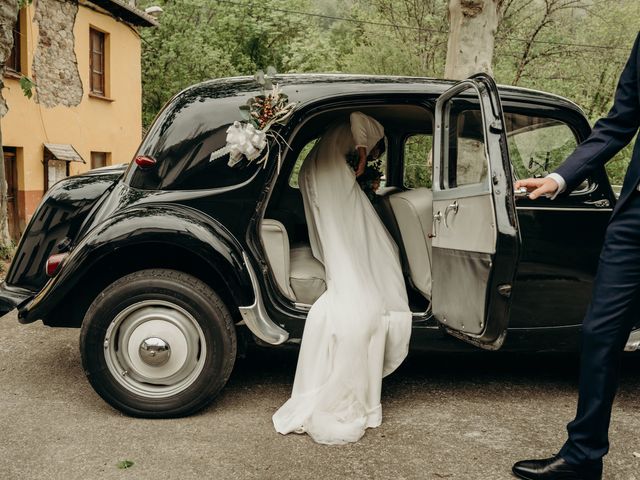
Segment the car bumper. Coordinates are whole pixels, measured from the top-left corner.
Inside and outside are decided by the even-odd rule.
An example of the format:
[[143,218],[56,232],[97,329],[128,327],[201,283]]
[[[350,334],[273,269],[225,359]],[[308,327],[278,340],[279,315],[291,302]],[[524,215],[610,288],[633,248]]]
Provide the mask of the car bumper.
[[14,309],[32,298],[36,292],[16,286],[8,285],[3,281],[0,285],[0,316],[3,316]]
[[625,346],[625,351],[632,352],[640,350],[640,328],[636,328],[638,329],[633,330],[630,335],[628,340]]

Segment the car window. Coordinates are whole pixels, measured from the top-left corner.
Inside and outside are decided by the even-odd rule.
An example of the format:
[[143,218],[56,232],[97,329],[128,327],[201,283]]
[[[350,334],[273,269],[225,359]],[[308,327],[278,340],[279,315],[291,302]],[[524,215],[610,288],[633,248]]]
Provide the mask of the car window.
[[[577,137],[569,125],[559,120],[545,117],[506,112],[505,118],[508,146],[515,178],[543,177],[557,168],[577,147]],[[485,149],[481,114],[479,110],[466,108],[463,101],[458,101],[459,107],[454,102],[450,111],[448,137],[446,148],[448,152],[447,180],[445,184],[449,188],[468,185],[486,184],[488,171]],[[584,183],[578,190],[588,189],[588,183]]]
[[561,121],[553,119],[517,114],[506,113],[505,117],[509,150],[516,178],[542,177],[555,170],[574,150],[577,146],[577,140],[575,134],[569,126]]
[[486,154],[482,112],[476,107],[469,108],[469,102],[463,99],[453,99],[448,108],[444,142],[444,160],[441,186],[446,189],[467,186],[477,186],[481,188],[488,188],[488,160]]
[[416,134],[408,136],[405,140],[403,148],[404,167],[403,172],[403,183],[406,188],[413,188],[424,187],[431,188],[432,182],[432,151],[433,139],[431,135],[427,134]]
[[315,138],[306,144],[299,153],[297,158],[293,169],[289,178],[289,185],[294,188],[299,188],[298,179],[299,172],[304,160],[308,155],[317,142],[319,138]]

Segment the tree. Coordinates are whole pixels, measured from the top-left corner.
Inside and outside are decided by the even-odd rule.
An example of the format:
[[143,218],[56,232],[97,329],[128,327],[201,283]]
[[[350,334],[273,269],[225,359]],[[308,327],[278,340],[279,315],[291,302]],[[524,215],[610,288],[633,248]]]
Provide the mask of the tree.
[[11,243],[11,239],[8,228],[7,187],[4,164],[4,157],[2,145],[1,119],[7,113],[8,108],[2,94],[2,90],[4,86],[3,80],[5,72],[5,64],[13,47],[13,29],[18,17],[19,5],[18,0],[3,0],[0,4],[0,247],[8,247]]
[[[214,3],[207,0],[145,0],[140,6],[160,4],[164,10],[158,28],[142,30],[143,46],[142,78],[143,96],[143,124],[147,126],[158,111],[172,95],[192,84],[213,78],[240,75],[252,75],[259,69],[272,65],[279,71],[295,70],[292,59],[302,60],[293,53],[299,48],[300,39],[309,38],[309,48],[313,43],[313,31],[309,31],[307,23],[287,11],[307,9],[310,0],[264,0],[260,5],[252,3]],[[297,45],[295,50],[291,48],[293,44]]]
[[361,0],[354,9],[353,20],[360,24],[352,39],[344,39],[344,44],[352,44],[351,51],[345,58],[345,70],[355,73],[388,74],[441,77],[443,72],[447,41],[446,8],[446,0]]
[[462,79],[479,72],[493,73],[492,68],[496,34],[501,16],[503,0],[449,0],[449,34],[446,65],[444,74],[446,78],[457,79]]

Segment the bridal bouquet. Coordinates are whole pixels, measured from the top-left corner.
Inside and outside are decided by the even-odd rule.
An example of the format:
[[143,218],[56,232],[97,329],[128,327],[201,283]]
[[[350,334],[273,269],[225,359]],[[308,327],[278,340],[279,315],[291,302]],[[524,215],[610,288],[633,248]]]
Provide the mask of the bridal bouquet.
[[269,67],[266,74],[259,70],[253,78],[261,85],[262,94],[249,99],[245,105],[240,106],[241,115],[244,121],[237,121],[227,129],[226,146],[212,153],[210,157],[210,162],[229,153],[228,164],[231,168],[244,158],[248,161],[266,166],[266,161],[269,157],[269,140],[273,140],[278,148],[278,170],[280,166],[281,142],[286,143],[281,135],[270,129],[275,125],[284,125],[291,115],[296,104],[288,102],[288,96],[281,91],[278,85],[272,82],[272,77],[276,74],[274,67]]
[[[358,184],[371,202],[374,203],[378,200],[376,193],[380,186],[381,179],[383,175],[381,159],[372,160],[368,159],[363,173],[357,179]],[[347,162],[355,172],[356,171],[359,163],[359,155],[357,151],[352,151],[347,157]]]

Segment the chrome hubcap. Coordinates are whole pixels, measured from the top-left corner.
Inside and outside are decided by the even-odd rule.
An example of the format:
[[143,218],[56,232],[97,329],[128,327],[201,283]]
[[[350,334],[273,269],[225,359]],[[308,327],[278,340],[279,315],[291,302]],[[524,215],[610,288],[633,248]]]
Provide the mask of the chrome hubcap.
[[165,398],[176,394],[188,388],[199,376],[203,369],[207,353],[204,333],[193,315],[174,303],[162,300],[146,300],[131,305],[123,310],[114,318],[107,331],[104,342],[106,364],[114,379],[131,392],[149,398]]
[[140,358],[149,365],[154,366],[160,366],[166,364],[169,360],[171,353],[170,345],[162,339],[155,337],[151,337],[146,339],[140,344],[139,351]]

